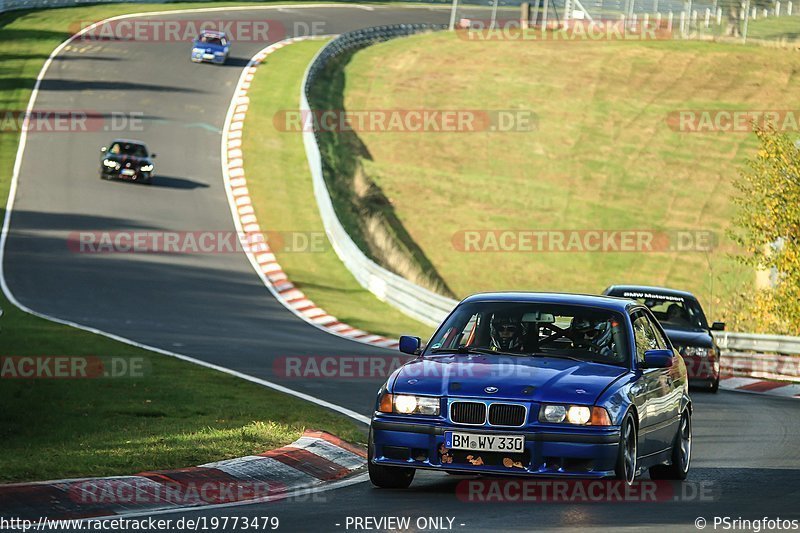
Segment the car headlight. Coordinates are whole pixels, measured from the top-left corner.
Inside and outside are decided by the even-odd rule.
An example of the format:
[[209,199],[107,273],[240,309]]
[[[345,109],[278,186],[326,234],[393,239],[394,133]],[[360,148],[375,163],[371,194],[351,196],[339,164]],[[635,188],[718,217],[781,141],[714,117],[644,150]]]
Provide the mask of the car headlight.
[[546,405],[542,411],[542,415],[543,421],[555,423],[560,423],[565,420],[567,411],[565,406],[559,405]]
[[386,413],[407,414],[416,414],[436,416],[440,415],[440,399],[437,397],[431,397],[402,394],[396,395],[386,393],[381,397],[379,410]]
[[549,404],[551,405],[544,405],[540,412],[539,418],[540,422],[557,423],[563,423],[577,425],[589,425],[606,426],[611,425],[610,418],[606,409],[598,406],[558,405]]
[[140,167],[140,171],[145,172],[149,172],[153,170],[154,166],[153,164],[148,164]]
[[708,357],[711,353],[713,349],[702,347],[686,346],[684,350],[685,355],[689,356]]
[[111,160],[105,159],[103,161],[103,165],[110,168],[119,168],[119,164],[116,162]]
[[591,418],[591,409],[586,406],[570,406],[567,412],[567,421],[572,424],[583,425],[587,424]]
[[202,54],[204,51],[203,49],[199,48],[193,48],[192,51],[192,53]]
[[215,55],[220,56],[224,55],[224,52],[222,51],[217,51],[216,50]]

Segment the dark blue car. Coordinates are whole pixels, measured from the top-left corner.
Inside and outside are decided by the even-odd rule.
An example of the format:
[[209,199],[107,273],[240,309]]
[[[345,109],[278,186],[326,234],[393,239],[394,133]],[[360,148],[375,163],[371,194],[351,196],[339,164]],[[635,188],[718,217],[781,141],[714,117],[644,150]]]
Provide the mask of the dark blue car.
[[425,349],[417,337],[401,337],[399,349],[416,357],[392,374],[378,393],[369,435],[369,475],[377,487],[404,488],[411,484],[416,468],[459,473],[591,478],[612,477],[630,483],[647,468],[653,479],[686,479],[691,455],[691,405],[685,364],[648,308],[633,300],[600,296],[530,293],[476,294],[462,301],[438,329]]
[[634,299],[647,306],[662,325],[671,342],[682,356],[686,364],[690,385],[697,386],[714,393],[718,392],[720,377],[720,364],[721,352],[713,336],[712,331],[723,331],[726,325],[722,322],[714,322],[709,325],[705,314],[697,298],[689,292],[661,287],[626,285],[613,285],[604,290],[603,294]]
[[224,64],[228,58],[230,50],[230,40],[224,32],[207,30],[202,32],[198,36],[193,42],[191,54],[191,60],[194,62],[209,62],[217,64]]

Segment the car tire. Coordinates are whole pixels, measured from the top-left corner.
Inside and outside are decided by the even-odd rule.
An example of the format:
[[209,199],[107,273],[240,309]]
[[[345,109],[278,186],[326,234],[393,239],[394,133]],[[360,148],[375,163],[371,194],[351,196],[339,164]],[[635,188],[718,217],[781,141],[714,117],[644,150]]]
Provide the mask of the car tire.
[[413,480],[415,473],[415,469],[410,468],[387,466],[373,464],[374,448],[372,430],[370,430],[368,445],[368,471],[370,480],[375,487],[384,488],[388,488],[403,489],[408,488]]
[[673,445],[670,465],[657,465],[649,469],[650,478],[656,480],[685,480],[688,474],[691,460],[692,437],[691,414],[687,408],[682,414],[678,429]]
[[638,466],[638,440],[636,426],[632,416],[627,414],[621,426],[618,456],[615,471],[615,479],[624,480],[626,484],[631,485],[636,477]]
[[713,394],[717,393],[719,389],[719,377],[717,377],[715,381],[710,385],[709,392]]

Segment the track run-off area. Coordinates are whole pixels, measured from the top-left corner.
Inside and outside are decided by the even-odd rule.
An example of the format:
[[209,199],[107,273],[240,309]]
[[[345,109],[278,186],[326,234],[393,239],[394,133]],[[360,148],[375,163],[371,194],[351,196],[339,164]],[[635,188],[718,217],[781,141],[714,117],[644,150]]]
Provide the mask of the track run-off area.
[[[88,328],[166,353],[175,354],[291,389],[365,418],[370,416],[380,379],[340,383],[329,379],[286,379],[274,373],[275,358],[290,356],[394,355],[398,353],[330,335],[300,319],[278,302],[254,271],[245,253],[195,254],[80,254],[66,246],[71,234],[81,231],[236,231],[222,174],[221,135],[234,89],[249,59],[269,43],[238,41],[226,66],[192,65],[186,42],[75,41],[58,51],[41,80],[33,110],[89,110],[98,114],[141,113],[142,130],[130,135],[144,140],[156,154],[157,182],[150,187],[97,179],[99,148],[107,145],[114,133],[99,131],[58,135],[28,135],[17,162],[16,193],[8,222],[3,258],[4,284],[19,304],[39,314]],[[795,400],[723,391],[716,395],[694,392],[694,448],[690,479],[684,501],[605,503],[486,503],[464,500],[460,484],[471,478],[420,473],[408,491],[375,490],[364,477],[333,489],[274,502],[161,513],[162,518],[213,516],[277,516],[284,531],[356,530],[352,517],[411,517],[411,529],[418,529],[417,517],[441,518],[427,523],[464,531],[555,528],[662,529],[696,530],[696,519],[703,516],[712,530],[714,517],[799,519],[800,405]],[[216,20],[277,20],[285,29],[315,27],[327,35],[365,27],[401,23],[447,23],[449,11],[419,7],[294,5],[283,7],[235,9],[141,15],[141,19],[194,20],[206,15]],[[270,69],[268,60],[259,69]]]

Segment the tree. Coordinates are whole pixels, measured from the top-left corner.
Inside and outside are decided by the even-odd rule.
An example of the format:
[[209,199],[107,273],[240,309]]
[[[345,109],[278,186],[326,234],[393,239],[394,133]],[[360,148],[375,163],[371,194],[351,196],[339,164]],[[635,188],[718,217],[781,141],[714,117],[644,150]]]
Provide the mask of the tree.
[[744,253],[738,257],[743,263],[758,268],[772,269],[776,274],[772,289],[757,289],[752,296],[750,313],[756,330],[773,333],[800,335],[800,150],[787,134],[778,132],[769,123],[754,128],[760,143],[758,154],[750,160],[734,184],[740,193],[734,200],[738,208],[731,237],[743,248]]

